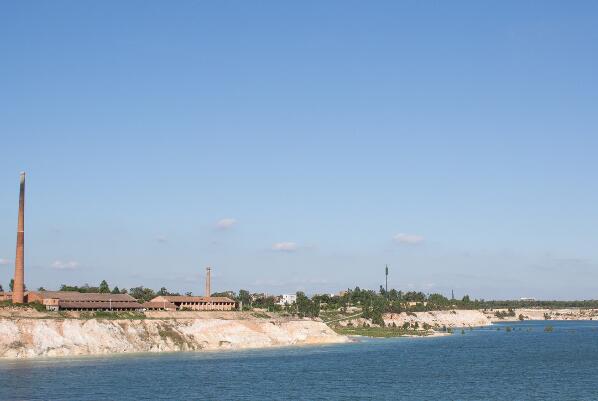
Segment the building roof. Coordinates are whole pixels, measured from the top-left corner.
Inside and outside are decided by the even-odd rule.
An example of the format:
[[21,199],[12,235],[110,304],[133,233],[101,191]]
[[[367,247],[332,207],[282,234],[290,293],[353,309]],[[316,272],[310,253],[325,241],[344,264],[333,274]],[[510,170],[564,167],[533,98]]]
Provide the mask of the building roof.
[[137,302],[137,300],[128,294],[95,293],[82,293],[71,291],[40,291],[35,294],[44,299],[55,298],[61,301],[86,302],[98,302],[102,301],[123,302]]
[[137,302],[101,301],[96,302],[82,301],[65,301],[59,300],[59,308],[73,309],[77,308],[88,309],[97,309],[95,308],[104,309],[140,309],[142,306]]
[[154,309],[176,309],[176,305],[173,303],[168,301],[158,302],[153,302],[149,301],[151,302],[146,302],[141,305],[143,308]]
[[235,301],[229,298],[225,297],[214,297],[192,296],[176,296],[166,295],[164,296],[159,296],[151,300],[151,302],[159,302],[166,301],[176,303],[187,303],[210,302],[214,302],[235,303]]

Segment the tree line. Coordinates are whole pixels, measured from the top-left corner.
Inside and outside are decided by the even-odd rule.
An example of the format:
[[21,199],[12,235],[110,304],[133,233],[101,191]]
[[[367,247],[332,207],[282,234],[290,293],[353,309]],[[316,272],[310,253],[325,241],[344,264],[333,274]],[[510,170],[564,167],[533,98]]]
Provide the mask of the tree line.
[[[357,287],[343,291],[337,295],[323,294],[317,294],[309,297],[303,292],[296,292],[297,300],[295,304],[282,306],[277,303],[279,297],[258,293],[251,293],[247,290],[217,292],[210,295],[227,297],[236,301],[246,310],[258,308],[274,312],[285,311],[292,314],[314,317],[318,316],[321,310],[340,310],[344,312],[351,307],[359,307],[362,311],[364,317],[377,321],[382,320],[382,313],[393,313],[458,309],[505,309],[528,308],[565,308],[569,307],[588,308],[598,308],[598,300],[561,301],[553,300],[542,301],[532,300],[497,300],[471,299],[468,294],[459,299],[449,298],[439,293],[426,294],[420,291],[404,291],[393,289],[387,291],[381,285],[378,291]],[[99,293],[128,294],[141,302],[149,301],[157,296],[172,295],[182,295],[177,292],[172,292],[163,287],[156,291],[150,288],[142,286],[134,287],[128,289],[115,286],[111,288],[106,280],[102,280],[98,286],[92,286],[85,284],[81,286],[61,285],[60,291],[74,291],[84,293]],[[10,281],[10,289],[12,292],[13,280]],[[192,292],[187,292],[183,295],[191,296]],[[39,291],[46,290],[40,286]]]
[[[167,295],[178,296],[182,294],[168,291],[167,288],[163,287],[156,291],[150,288],[142,286],[134,287],[128,289],[124,288],[120,289],[118,286],[114,286],[111,290],[106,280],[102,280],[99,286],[90,286],[88,283],[81,286],[75,286],[62,284],[59,290],[62,291],[70,291],[84,293],[100,293],[123,294],[129,294],[134,298],[141,302],[149,301],[157,296],[165,296]],[[192,296],[191,292],[187,292],[185,295]]]

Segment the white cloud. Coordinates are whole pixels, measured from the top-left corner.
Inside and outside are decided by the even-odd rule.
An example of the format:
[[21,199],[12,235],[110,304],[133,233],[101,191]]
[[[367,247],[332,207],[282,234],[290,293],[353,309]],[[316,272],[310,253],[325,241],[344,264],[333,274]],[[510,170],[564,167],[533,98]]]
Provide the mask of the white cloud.
[[294,242],[280,242],[272,245],[272,250],[276,251],[287,252],[293,252],[297,250],[298,249],[298,245]]
[[75,261],[65,261],[57,260],[52,263],[51,267],[55,269],[62,270],[71,270],[76,269],[79,267],[79,263]]
[[10,265],[12,261],[8,259],[4,258],[0,258],[0,266],[3,266]]
[[425,240],[423,236],[418,235],[414,234],[398,233],[393,238],[394,241],[401,244],[406,244],[413,245],[422,243]]
[[237,222],[237,220],[233,218],[223,218],[216,223],[216,228],[224,230],[232,228]]

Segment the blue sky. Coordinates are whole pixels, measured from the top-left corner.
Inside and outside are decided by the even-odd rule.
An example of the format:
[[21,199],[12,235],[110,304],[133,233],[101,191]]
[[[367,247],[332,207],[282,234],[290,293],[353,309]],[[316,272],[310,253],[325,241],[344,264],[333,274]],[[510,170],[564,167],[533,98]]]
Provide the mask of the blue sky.
[[202,293],[203,267],[212,265],[214,290],[335,292],[356,285],[375,289],[382,283],[385,263],[391,266],[390,285],[401,289],[489,298],[597,298],[598,266],[598,157],[598,2],[475,1],[445,2],[269,1],[255,2],[41,1],[0,4],[0,283],[6,286],[13,272],[19,171],[27,170],[26,282],[30,288],[108,281],[121,287],[144,286]]

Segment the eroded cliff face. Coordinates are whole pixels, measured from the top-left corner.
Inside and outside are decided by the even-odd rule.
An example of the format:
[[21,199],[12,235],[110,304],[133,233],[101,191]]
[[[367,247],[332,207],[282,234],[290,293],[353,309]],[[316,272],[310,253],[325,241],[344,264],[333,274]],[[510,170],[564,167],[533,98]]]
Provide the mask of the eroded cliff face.
[[338,335],[323,323],[309,320],[280,321],[263,319],[247,320],[201,319],[151,319],[129,320],[81,319],[44,319],[25,318],[21,319],[0,319],[0,358],[28,358],[48,356],[66,356],[139,352],[188,351],[255,348],[292,345],[339,343],[349,341],[346,337]]
[[417,322],[420,327],[425,323],[429,324],[432,328],[447,327],[477,327],[490,325],[491,321],[480,311],[476,310],[449,310],[445,311],[436,311],[394,314],[388,314],[384,315],[384,320],[387,325],[394,323],[399,327],[406,323],[414,324]]
[[[387,313],[382,316],[386,326],[394,324],[400,328],[406,323],[413,327],[417,323],[419,328],[423,328],[424,324],[428,324],[432,329],[463,327],[478,327],[492,325],[491,319],[478,310],[448,310],[444,311],[436,311],[401,313]],[[351,324],[355,326],[361,326],[364,324],[373,325],[371,319],[357,318],[354,319],[341,321],[337,324],[344,326]]]

